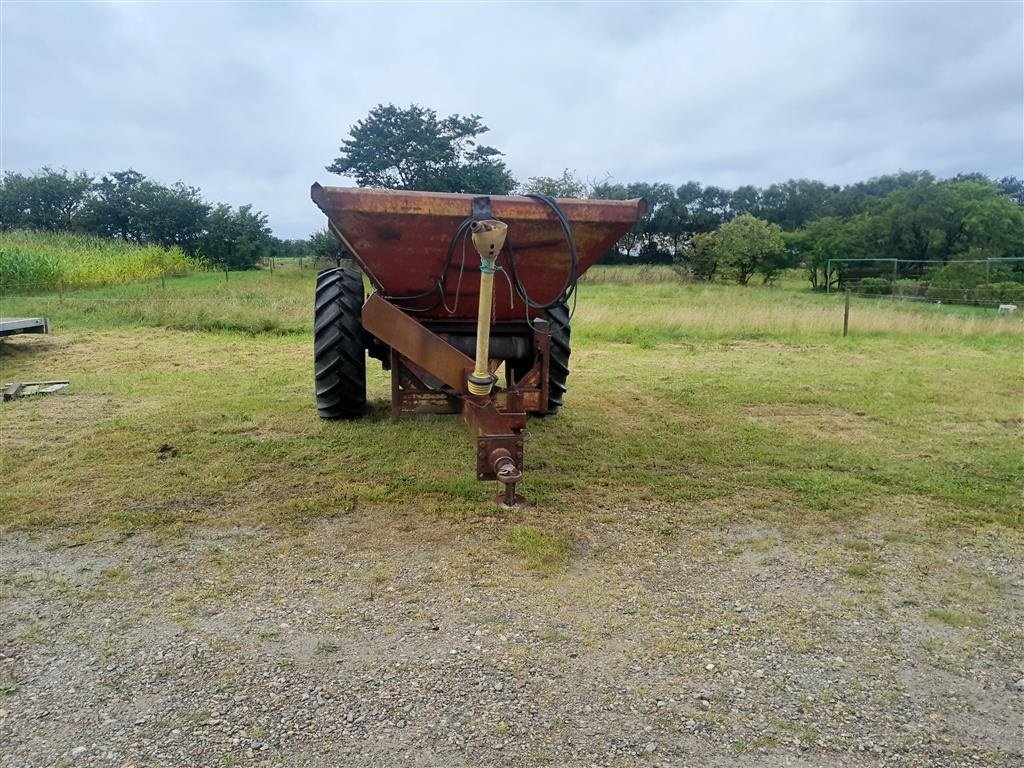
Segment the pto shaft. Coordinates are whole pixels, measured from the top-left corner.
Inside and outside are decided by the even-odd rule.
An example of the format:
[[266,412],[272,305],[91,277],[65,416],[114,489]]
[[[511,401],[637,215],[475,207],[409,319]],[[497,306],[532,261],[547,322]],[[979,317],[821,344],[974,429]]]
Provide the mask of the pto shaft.
[[470,393],[477,396],[487,396],[493,387],[494,379],[489,369],[489,342],[492,307],[494,273],[499,269],[496,265],[496,260],[504,244],[507,233],[507,224],[496,220],[488,219],[473,222],[471,229],[473,243],[481,258],[480,274],[480,286],[477,329],[475,368],[468,378],[467,387]]

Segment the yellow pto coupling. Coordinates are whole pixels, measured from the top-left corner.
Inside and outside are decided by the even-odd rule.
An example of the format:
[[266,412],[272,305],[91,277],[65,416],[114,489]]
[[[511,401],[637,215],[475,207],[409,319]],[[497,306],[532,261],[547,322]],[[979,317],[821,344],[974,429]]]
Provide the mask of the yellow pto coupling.
[[495,379],[489,369],[489,343],[494,273],[500,269],[496,264],[496,260],[505,242],[507,234],[507,224],[493,219],[472,222],[471,233],[473,244],[481,258],[480,283],[475,366],[474,371],[468,377],[467,388],[470,393],[477,396],[487,396],[491,391]]

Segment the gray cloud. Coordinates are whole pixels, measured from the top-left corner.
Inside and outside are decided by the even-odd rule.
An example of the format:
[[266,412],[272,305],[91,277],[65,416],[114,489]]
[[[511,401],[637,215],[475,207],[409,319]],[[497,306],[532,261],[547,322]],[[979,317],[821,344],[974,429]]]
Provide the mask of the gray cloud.
[[728,186],[806,176],[841,184],[898,169],[928,169],[942,176],[975,169],[995,176],[1024,173],[1024,11],[1021,3],[911,4],[554,4],[310,5],[31,3],[2,3],[2,167],[27,171],[46,165],[103,172],[130,166],[166,183],[180,179],[201,187],[210,200],[256,204],[281,236],[304,236],[323,224],[307,196],[311,181],[345,183],[324,170],[350,126],[378,102],[419,103],[446,113],[479,113],[492,129],[487,141],[502,149],[516,177],[559,174],[566,166],[587,177],[681,183],[688,179]]

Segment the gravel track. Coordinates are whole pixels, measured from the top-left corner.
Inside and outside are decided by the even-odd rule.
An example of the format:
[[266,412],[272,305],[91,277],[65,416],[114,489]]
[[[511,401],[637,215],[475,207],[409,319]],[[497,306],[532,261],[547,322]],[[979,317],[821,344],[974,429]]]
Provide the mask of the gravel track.
[[[1024,585],[1020,541],[1001,532],[919,534],[905,521],[900,536],[881,517],[802,529],[739,521],[711,529],[651,526],[654,514],[619,510],[615,524],[589,524],[573,533],[574,551],[565,571],[544,575],[525,570],[502,543],[497,519],[452,524],[408,513],[393,520],[361,512],[294,530],[199,528],[124,535],[55,530],[5,534],[0,572],[4,589],[0,636],[0,759],[1,766],[479,766],[931,766],[1019,766],[1024,764]],[[977,625],[959,626],[929,613],[955,598]],[[867,556],[868,575],[853,574]]]

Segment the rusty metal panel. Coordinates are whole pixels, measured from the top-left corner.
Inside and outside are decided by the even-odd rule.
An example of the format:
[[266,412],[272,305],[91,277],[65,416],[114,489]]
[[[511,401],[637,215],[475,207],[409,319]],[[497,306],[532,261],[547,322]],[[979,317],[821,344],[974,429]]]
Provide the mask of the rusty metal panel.
[[[471,215],[474,195],[352,188],[326,187],[314,184],[310,194],[376,286],[387,295],[404,297],[427,294],[420,298],[401,302],[403,307],[423,309],[416,317],[468,319],[475,317],[479,291],[478,259],[468,243],[464,266],[460,244],[444,276],[446,252],[460,223]],[[509,244],[516,261],[517,272],[531,297],[542,303],[556,298],[568,273],[571,261],[558,220],[549,208],[527,197],[491,196],[492,215],[509,225]],[[624,201],[559,199],[559,204],[571,224],[577,247],[580,276],[642,216],[646,206],[643,200]],[[541,313],[527,308],[505,280],[496,280],[494,296],[495,319],[499,322],[539,317]],[[436,288],[445,276],[446,293],[443,304]],[[456,308],[456,285],[460,296]]]
[[477,478],[481,480],[497,480],[498,476],[494,462],[496,451],[507,451],[519,472],[523,472],[524,452],[522,431],[526,423],[526,414],[521,412],[500,412],[492,399],[464,399],[462,414],[469,433],[476,437]]
[[417,321],[373,292],[364,304],[362,314],[364,329],[399,353],[435,376],[458,393],[464,391],[467,373],[473,369],[474,361],[444,341]]
[[401,416],[426,413],[459,413],[462,407],[460,399],[446,392],[436,390],[424,383],[425,373],[393,350],[391,355],[392,391],[392,413],[396,416]]

